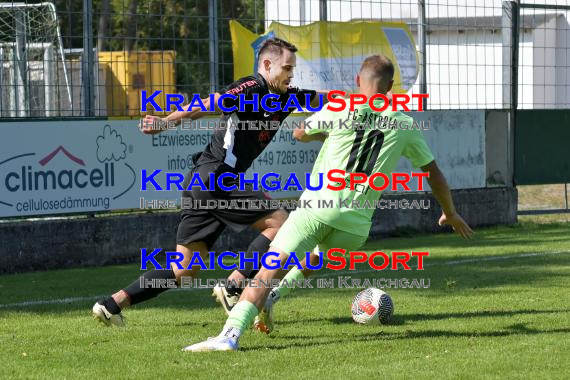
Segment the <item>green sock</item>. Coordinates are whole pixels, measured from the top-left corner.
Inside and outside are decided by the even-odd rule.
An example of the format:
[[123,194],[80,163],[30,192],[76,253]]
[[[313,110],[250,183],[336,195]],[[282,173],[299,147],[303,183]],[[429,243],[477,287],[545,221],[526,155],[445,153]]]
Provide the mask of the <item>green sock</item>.
[[[273,288],[271,296],[274,304],[276,302],[281,298],[286,296],[295,288],[291,286],[292,280],[297,282],[305,278],[303,272],[297,268],[292,268],[287,274],[280,283],[278,288]],[[286,283],[289,285],[287,287]]]
[[255,305],[248,301],[239,301],[233,308],[227,320],[223,330],[222,334],[228,330],[233,329],[239,330],[239,335],[249,327],[259,312]]

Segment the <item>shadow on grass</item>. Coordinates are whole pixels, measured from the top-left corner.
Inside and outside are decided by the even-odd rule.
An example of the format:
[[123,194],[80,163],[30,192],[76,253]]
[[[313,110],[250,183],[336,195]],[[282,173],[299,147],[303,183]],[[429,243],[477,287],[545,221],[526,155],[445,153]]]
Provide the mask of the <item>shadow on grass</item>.
[[[351,334],[350,337],[346,337],[331,339],[333,337],[327,335],[316,337],[312,336],[294,335],[281,336],[279,337],[288,341],[281,344],[272,343],[241,348],[240,350],[247,351],[251,351],[273,349],[277,350],[286,349],[297,348],[320,347],[342,343],[357,342],[377,342],[381,340],[429,339],[434,338],[481,338],[490,337],[490,338],[527,335],[570,333],[570,328],[561,328],[545,330],[531,328],[522,323],[517,323],[500,330],[484,332],[477,331],[469,332],[461,332],[442,330],[407,331],[399,333],[381,332],[375,334],[368,333],[356,334]],[[295,339],[303,341],[290,341]]]
[[570,226],[566,223],[539,224],[527,223],[521,223],[516,225],[485,227],[477,230],[473,240],[463,240],[448,227],[441,227],[437,234],[432,234],[409,232],[404,232],[393,238],[378,238],[369,240],[363,249],[374,250],[387,247],[392,248],[401,248],[407,245],[414,246],[427,246],[431,250],[435,250],[439,247],[465,249],[476,247],[483,248],[518,245],[523,246],[527,245],[534,246],[540,241],[557,242],[569,242]]
[[[382,289],[388,293],[397,292],[406,292],[420,293],[424,296],[434,297],[472,295],[474,291],[482,290],[489,291],[502,286],[528,286],[534,283],[542,282],[541,287],[560,287],[561,282],[568,278],[568,268],[570,268],[570,253],[537,254],[521,252],[513,255],[481,256],[467,255],[455,258],[443,257],[430,257],[424,259],[425,270],[412,270],[395,270],[371,271],[370,268],[358,267],[366,270],[362,272],[343,271],[337,274],[332,271],[324,272],[323,277],[335,280],[335,287],[339,282],[338,277],[348,278],[349,285],[353,279],[361,279],[360,286],[365,279],[369,279],[371,284],[374,279],[378,280],[383,279],[378,286],[386,286]],[[389,280],[399,280],[407,279],[408,286],[400,288],[389,285]],[[342,289],[336,288],[318,289],[321,294],[331,296],[337,291],[350,289],[346,287]],[[425,285],[429,284],[429,288],[417,287],[411,287],[412,279],[423,280]],[[356,286],[352,291],[357,291]],[[382,264],[381,260],[376,264]]]
[[[534,252],[522,248],[511,254],[498,254],[493,256],[459,255],[453,258],[432,256],[424,259],[425,270],[371,271],[367,264],[360,264],[356,269],[369,271],[358,273],[344,271],[340,273],[325,269],[318,274],[335,279],[339,276],[349,276],[356,279],[430,279],[430,289],[400,289],[384,288],[388,292],[399,292],[399,296],[421,292],[422,296],[437,297],[474,295],[478,290],[493,291],[503,286],[532,286],[539,282],[541,287],[559,287],[568,276],[570,264],[570,253],[563,253],[532,256],[523,254]],[[95,295],[109,294],[135,280],[142,272],[133,265],[98,268],[84,268],[47,272],[40,272],[0,277],[0,290],[9,296],[0,305],[0,313],[6,311],[28,313],[63,313],[89,309],[96,299]],[[219,308],[210,296],[211,290],[169,292],[134,308],[152,307],[189,310]],[[503,245],[522,243],[511,232],[521,232],[524,240],[568,240],[568,228],[559,225],[538,228],[516,227],[510,228],[502,227],[496,236],[492,235],[492,229],[483,231],[491,240],[501,240]],[[358,288],[346,289],[323,289],[301,290],[294,292],[300,296],[337,297],[343,292],[342,298],[344,303],[347,291],[356,294]],[[409,240],[418,248],[424,240],[434,247],[456,244],[466,248],[470,243],[457,238],[451,239],[434,239],[432,235]],[[387,252],[397,246],[403,250],[405,238],[396,243],[390,241],[370,242],[366,248],[377,249],[381,244],[391,248],[382,248]],[[226,278],[229,272],[219,271],[203,271],[201,278]],[[44,301],[58,299],[57,303],[37,303],[19,304],[28,301]],[[538,236],[526,239],[535,232]],[[66,302],[65,297],[74,299]]]
[[[505,259],[504,255],[487,257],[467,256],[454,260],[447,258],[430,258],[425,260],[426,267],[424,271],[406,271],[402,270],[392,271],[353,273],[348,272],[336,273],[327,269],[322,271],[329,279],[341,276],[356,279],[416,279],[430,279],[430,288],[408,288],[404,289],[384,288],[387,293],[398,292],[400,297],[409,292],[427,297],[471,296],[480,291],[492,291],[497,287],[521,284],[527,286],[547,279],[548,283],[540,286],[560,287],[561,281],[568,277],[568,271],[564,269],[570,267],[570,254],[561,253],[548,255],[512,257]],[[135,306],[134,309],[154,307],[165,309],[186,309],[190,311],[197,309],[218,309],[209,289],[188,289],[190,290],[168,291],[156,298]],[[68,301],[62,300],[57,303],[32,304],[21,304],[17,302],[5,302],[11,306],[0,304],[0,313],[5,311],[31,313],[62,313],[90,309],[96,297],[80,297]],[[91,294],[105,294],[100,290],[105,278],[91,277],[85,278],[84,274],[75,278],[65,277],[62,270],[62,279],[50,278],[51,284],[61,281],[67,285],[65,291],[69,292],[70,287],[78,289],[84,294],[92,290]],[[343,303],[347,292],[356,294],[359,288],[342,288],[316,289],[316,280],[313,289],[299,289],[293,293],[297,296],[305,296],[326,298],[343,296]],[[47,300],[56,298],[57,290],[53,290],[49,296],[35,297],[31,296],[36,287],[43,287],[39,280],[36,284],[24,283],[20,284],[28,291],[19,290],[26,301]],[[98,284],[98,289],[94,290],[87,284]],[[211,274],[205,273],[204,278],[214,278]],[[74,296],[63,295],[62,298]],[[12,288],[17,284],[10,284]],[[450,317],[446,315],[441,318]]]
[[[554,309],[544,310],[526,309],[524,310],[507,310],[481,311],[458,313],[439,313],[429,314],[425,313],[407,314],[402,314],[394,315],[388,326],[397,326],[404,325],[409,322],[437,320],[446,320],[454,318],[476,318],[499,317],[510,317],[518,315],[558,314],[559,313],[570,313],[570,309]],[[303,318],[302,324],[316,323],[320,324],[329,322],[330,323],[342,325],[345,324],[354,324],[352,317],[334,317],[332,318]],[[299,321],[292,321],[277,321],[278,325],[288,325],[300,323]]]

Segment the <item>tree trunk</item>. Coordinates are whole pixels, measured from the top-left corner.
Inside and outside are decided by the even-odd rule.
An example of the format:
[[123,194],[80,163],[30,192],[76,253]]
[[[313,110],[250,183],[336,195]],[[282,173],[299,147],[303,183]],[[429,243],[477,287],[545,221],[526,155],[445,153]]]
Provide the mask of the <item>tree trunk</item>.
[[105,51],[108,45],[107,41],[108,37],[109,24],[110,4],[110,0],[101,0],[101,12],[99,16],[98,26],[97,45],[97,51]]
[[136,31],[137,33],[136,21],[137,15],[136,17],[137,6],[138,0],[130,0],[129,5],[125,19],[125,33],[123,47],[124,51],[131,51],[135,45],[136,39]]

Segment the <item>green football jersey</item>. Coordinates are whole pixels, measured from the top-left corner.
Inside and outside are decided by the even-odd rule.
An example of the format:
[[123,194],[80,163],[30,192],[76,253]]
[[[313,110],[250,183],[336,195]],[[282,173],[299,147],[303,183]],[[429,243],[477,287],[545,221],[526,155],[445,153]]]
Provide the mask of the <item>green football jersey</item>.
[[[323,173],[323,188],[316,191],[305,190],[301,197],[302,200],[311,200],[308,211],[319,220],[337,229],[367,237],[371,226],[371,219],[376,208],[375,203],[381,197],[381,192],[370,187],[368,181],[363,184],[355,184],[355,190],[349,190],[349,173],[365,173],[369,177],[375,173],[384,173],[392,181],[391,175],[401,156],[408,158],[414,167],[422,167],[435,160],[418,126],[414,123],[413,118],[399,111],[391,111],[389,106],[384,112],[375,112],[367,104],[357,106],[353,112],[348,111],[334,112],[324,109],[314,114],[305,121],[305,132],[310,135],[327,131],[328,136],[319,153],[311,174],[311,185],[315,186],[319,181],[319,173]],[[327,173],[334,169],[346,170],[347,187],[339,191],[328,189],[327,185],[338,187],[340,183],[327,180]],[[382,177],[374,179],[374,185],[381,188],[384,182]],[[374,103],[376,107],[381,108],[383,101],[379,99]],[[333,177],[343,177],[336,172]]]

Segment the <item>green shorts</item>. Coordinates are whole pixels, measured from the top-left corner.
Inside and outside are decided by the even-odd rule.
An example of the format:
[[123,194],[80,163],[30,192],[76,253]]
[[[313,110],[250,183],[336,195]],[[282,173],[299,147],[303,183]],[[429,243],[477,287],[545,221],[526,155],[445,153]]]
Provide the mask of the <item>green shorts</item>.
[[367,240],[367,236],[362,236],[336,229],[318,220],[309,212],[304,209],[300,208],[291,213],[285,223],[281,227],[270,246],[277,248],[286,253],[297,252],[297,256],[304,256],[304,252],[312,252],[316,247],[318,251],[326,252],[330,249],[335,248],[340,248],[352,251],[359,249]]

